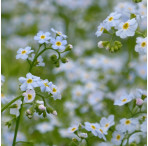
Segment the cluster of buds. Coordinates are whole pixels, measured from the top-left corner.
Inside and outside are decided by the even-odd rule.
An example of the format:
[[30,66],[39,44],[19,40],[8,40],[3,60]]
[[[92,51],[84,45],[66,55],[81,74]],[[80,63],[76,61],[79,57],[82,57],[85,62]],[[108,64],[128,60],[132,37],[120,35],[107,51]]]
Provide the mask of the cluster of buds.
[[45,118],[47,116],[47,112],[48,114],[52,114],[56,116],[57,114],[57,113],[54,109],[49,106],[44,106],[44,104],[40,101],[41,102],[37,102],[33,105],[35,106],[33,106],[29,109],[26,111],[26,115],[30,120],[33,116],[34,112],[38,113],[38,114],[43,116]]
[[113,44],[112,46],[111,43],[108,41],[102,41],[98,42],[98,47],[101,48],[107,48],[105,49],[112,53],[115,52],[119,51],[122,46],[122,43],[119,41],[115,41]]
[[[53,64],[57,67],[61,66],[60,65],[60,59],[62,63],[67,63],[68,61],[68,59],[63,57],[62,59],[61,56],[57,57],[57,55],[53,54],[54,55],[50,56],[50,58]],[[70,43],[66,48],[64,52],[61,53],[63,53],[71,50],[73,47]],[[61,52],[58,52],[59,55]]]

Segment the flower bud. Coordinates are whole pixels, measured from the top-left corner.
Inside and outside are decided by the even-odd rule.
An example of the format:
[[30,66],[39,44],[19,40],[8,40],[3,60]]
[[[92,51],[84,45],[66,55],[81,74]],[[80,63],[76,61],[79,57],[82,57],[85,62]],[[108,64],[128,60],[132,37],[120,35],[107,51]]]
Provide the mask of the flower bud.
[[136,18],[136,15],[132,13],[130,16],[130,19]]
[[48,106],[46,109],[46,110],[48,114],[53,113],[53,109],[52,108]]
[[62,63],[64,63],[68,62],[67,59],[68,58],[61,58]]
[[57,116],[57,111],[54,110],[52,114],[56,116]]
[[26,114],[27,115],[31,115],[32,114],[30,109],[27,109]]
[[30,119],[32,118],[32,115],[30,115],[26,116]]
[[75,138],[72,138],[73,143],[74,142],[78,142],[79,141]]
[[41,104],[41,105],[38,106],[38,109],[41,111],[45,111],[46,109],[46,107],[45,106]]
[[143,104],[143,100],[141,98],[137,98],[136,101],[136,105],[141,106]]
[[50,58],[52,62],[56,62],[57,61],[57,57],[54,53],[54,55],[50,56]]
[[69,51],[74,48],[73,47],[71,44],[70,44],[69,43],[65,50],[65,51]]
[[103,41],[99,41],[98,43],[98,47],[101,48],[103,48],[103,43],[102,45]]
[[14,104],[9,107],[11,108],[17,108],[19,106],[16,104]]

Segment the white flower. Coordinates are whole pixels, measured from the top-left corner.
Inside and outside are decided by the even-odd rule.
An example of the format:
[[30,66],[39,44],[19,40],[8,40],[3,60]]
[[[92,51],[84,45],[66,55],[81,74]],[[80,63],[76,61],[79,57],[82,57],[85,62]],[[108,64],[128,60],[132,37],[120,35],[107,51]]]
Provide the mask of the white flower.
[[106,135],[107,134],[106,130],[97,123],[93,123],[85,122],[85,127],[84,127],[87,131],[91,131],[93,134],[94,135],[100,137],[98,138],[103,138],[105,141],[106,139],[104,135],[105,134]]
[[71,133],[73,133],[78,130],[79,124],[75,124],[77,125],[74,125],[68,128],[68,132]]
[[97,32],[96,33],[97,37],[101,36],[105,28],[105,24],[104,23],[100,23],[100,24],[97,28]]
[[48,79],[44,79],[46,80],[42,80],[38,83],[41,90],[41,92],[51,92],[51,90],[52,82],[49,82]]
[[114,121],[114,115],[111,115],[107,118],[103,117],[102,119],[101,117],[100,123],[101,127],[103,127],[107,130],[112,126],[115,124]]
[[131,94],[127,95],[125,95],[120,97],[120,98],[115,100],[114,105],[122,106],[123,105],[129,102],[133,99],[133,95]]
[[54,39],[53,37],[51,40],[52,48],[56,50],[59,50],[61,52],[65,50],[65,46],[67,43],[67,41],[62,39],[64,38],[62,36],[58,36]]
[[116,33],[117,36],[119,36],[124,39],[125,38],[129,36],[134,36],[135,34],[135,30],[136,30],[138,25],[136,20],[135,19],[134,17],[133,19],[129,20],[126,22],[121,22],[118,27],[118,31]]
[[135,51],[142,55],[146,54],[147,52],[147,37],[145,38],[139,37],[136,39],[136,43],[137,43],[135,47]]
[[129,119],[124,118],[120,120],[120,124],[116,126],[117,130],[123,132],[129,131],[127,132],[131,133],[135,131],[136,129],[137,131],[137,127],[139,123],[138,119],[134,118],[131,118]]
[[45,32],[45,33],[41,31],[40,31],[36,34],[38,35],[34,37],[34,40],[36,40],[41,44],[45,43],[48,44],[50,39],[51,39],[50,34],[49,32]]
[[116,12],[111,13],[104,21],[106,24],[107,25],[105,25],[107,30],[110,30],[112,28],[110,27],[114,27],[118,26],[119,22],[120,24],[120,20],[119,20],[121,16],[122,15]]
[[16,105],[16,108],[10,108],[10,114],[15,115],[17,116],[15,117],[18,117],[20,113],[19,112],[20,106],[21,108],[22,101],[18,100],[13,103]]
[[140,127],[141,127],[141,131],[143,132],[147,132],[147,120],[143,122]]
[[55,127],[48,122],[44,122],[39,124],[36,126],[36,129],[40,131],[41,133],[45,133],[49,131],[52,131],[54,128]]
[[104,96],[104,93],[103,92],[98,90],[98,91],[93,92],[93,93],[88,96],[88,103],[91,105],[98,105],[99,101],[100,103]]
[[59,99],[61,99],[61,94],[57,87],[57,85],[56,87],[53,83],[50,87],[52,96],[53,96],[54,100]]
[[9,101],[8,96],[5,96],[2,92],[1,94],[1,103],[4,104],[8,102]]
[[17,52],[16,59],[22,58],[20,59],[26,60],[27,59],[29,54],[35,51],[30,49],[32,48],[28,46],[29,47],[27,47],[23,49],[24,48],[19,48],[19,50]]
[[63,37],[63,38],[67,38],[67,36],[60,31],[58,31],[53,28],[51,28],[51,31]]
[[25,90],[27,91],[23,93],[24,99],[25,102],[28,103],[32,102],[35,98],[35,94],[36,95],[34,90]]
[[27,73],[26,78],[22,77],[19,78],[20,83],[22,83],[22,86],[21,84],[20,88],[22,91],[26,91],[28,89],[32,89],[32,90],[36,87],[38,87],[38,82],[40,81],[40,77],[35,76],[30,73]]
[[91,131],[93,134],[93,135],[97,136],[98,134],[97,129],[99,128],[99,124],[95,123],[93,123],[85,122],[84,125],[85,123],[85,127],[84,127],[87,131]]
[[122,141],[123,137],[124,139],[124,134],[123,133],[118,131],[114,131],[113,135],[112,136],[112,140],[111,138],[112,143],[116,145],[120,145]]

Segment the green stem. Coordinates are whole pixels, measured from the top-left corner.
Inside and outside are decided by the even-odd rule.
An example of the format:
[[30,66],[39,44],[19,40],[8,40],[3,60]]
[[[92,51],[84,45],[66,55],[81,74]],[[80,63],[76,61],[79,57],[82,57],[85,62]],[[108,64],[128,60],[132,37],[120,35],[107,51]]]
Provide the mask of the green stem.
[[22,97],[22,96],[23,95],[19,96],[14,99],[1,109],[1,113],[6,109],[13,103]]
[[40,55],[48,49],[45,49],[47,48],[43,49],[40,53],[35,56],[33,61],[31,65],[30,66],[29,72],[31,72],[31,71],[33,67],[35,62]]
[[146,37],[144,34],[138,31],[134,32],[138,35],[141,35],[142,37]]
[[22,103],[19,111],[20,113],[20,114],[17,119],[16,122],[15,132],[14,135],[13,142],[12,146],[15,146],[16,142],[16,139],[18,131],[20,120],[23,107],[24,96],[23,98],[22,96],[22,101],[21,99]]
[[145,111],[141,112],[143,111],[136,113],[131,116],[133,117],[139,114],[143,114],[146,113],[144,114],[148,113]]

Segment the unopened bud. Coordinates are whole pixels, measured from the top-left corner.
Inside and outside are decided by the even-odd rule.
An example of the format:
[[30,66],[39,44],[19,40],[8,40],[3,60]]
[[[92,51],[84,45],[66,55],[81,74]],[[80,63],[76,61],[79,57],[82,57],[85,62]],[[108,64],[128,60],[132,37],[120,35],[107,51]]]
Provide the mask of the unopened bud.
[[31,115],[32,114],[29,108],[28,110],[27,108],[26,115]]
[[65,50],[65,51],[69,51],[74,47],[70,44],[69,43]]
[[141,98],[137,98],[136,101],[136,105],[141,106],[143,104],[143,100]]
[[52,114],[56,116],[57,116],[57,111],[53,111],[53,113]]
[[103,41],[99,41],[98,44],[99,49],[100,48],[104,48],[102,42],[103,44]]
[[32,115],[30,115],[26,116],[30,119],[32,118]]
[[38,109],[41,111],[45,111],[46,109],[46,107],[45,106],[41,104],[41,105],[38,106]]
[[67,62],[67,58],[61,58],[62,63],[66,63]]
[[73,143],[74,142],[75,142],[79,141],[75,138],[72,138]]
[[54,55],[50,56],[50,58],[52,62],[56,62],[57,61],[57,57],[54,53]]

